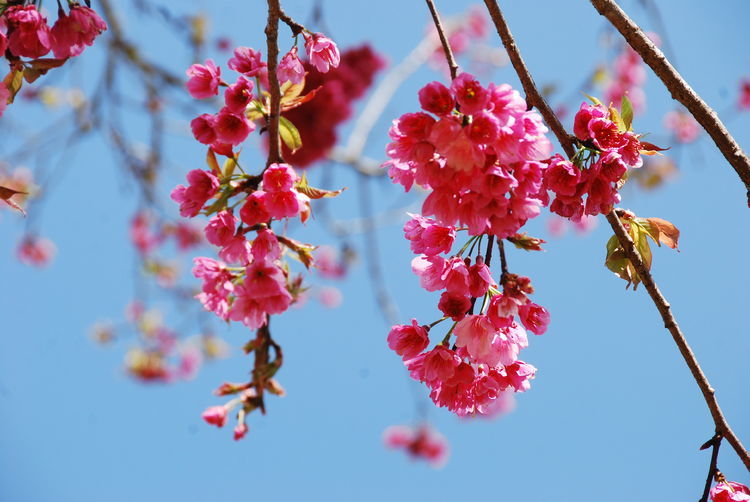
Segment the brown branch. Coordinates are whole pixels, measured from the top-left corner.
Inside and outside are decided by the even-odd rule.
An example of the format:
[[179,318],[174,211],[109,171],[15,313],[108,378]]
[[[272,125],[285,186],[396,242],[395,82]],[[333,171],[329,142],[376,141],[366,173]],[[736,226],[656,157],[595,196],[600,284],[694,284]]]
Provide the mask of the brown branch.
[[504,243],[502,239],[498,239],[497,245],[500,257],[501,263],[501,268],[500,287],[504,284],[509,273],[508,268],[506,256],[504,247]]
[[281,96],[279,83],[277,76],[277,61],[279,52],[278,45],[278,24],[283,11],[281,9],[279,0],[268,0],[268,20],[265,32],[267,40],[267,48],[268,56],[267,60],[270,101],[270,115],[268,119],[269,153],[267,165],[282,162],[279,129],[280,103]]
[[707,502],[709,497],[711,485],[715,474],[717,471],[717,465],[719,449],[721,444],[722,436],[717,432],[712,438],[703,445],[702,444],[701,451],[710,447],[712,448],[712,453],[707,478],[702,496],[699,502]]
[[[750,470],[750,456],[727,422],[715,397],[715,392],[708,381],[672,313],[670,305],[661,293],[652,276],[635,247],[633,242],[613,210],[606,216],[628,258],[635,268],[661,316],[665,326],[670,333],[701,391],[714,421],[717,433],[724,437],[732,446],[748,470]],[[557,137],[568,156],[572,157],[575,150],[572,140],[537,89],[495,0],[484,0],[505,48],[522,83],[527,94],[527,100],[531,99],[531,103],[535,104]]]
[[627,42],[662,81],[670,92],[672,97],[685,106],[713,140],[717,147],[737,173],[746,187],[749,206],[750,204],[750,160],[723,124],[714,110],[705,103],[670,63],[662,52],[613,0],[590,0],[594,7],[603,16],[621,33]]
[[505,48],[512,65],[520,80],[526,95],[526,101],[529,108],[535,106],[538,110],[557,138],[561,146],[570,159],[576,154],[572,139],[567,133],[557,117],[539,92],[535,83],[520,54],[513,37],[498,5],[496,0],[485,0],[485,4]]
[[451,80],[456,79],[458,67],[457,65],[444,29],[438,12],[434,4],[433,0],[425,0],[428,6],[430,11],[444,51],[449,68],[451,77]]
[[290,16],[287,15],[283,9],[280,9],[279,14],[279,19],[285,23],[291,29],[292,33],[295,37],[307,29],[302,25],[293,20]]

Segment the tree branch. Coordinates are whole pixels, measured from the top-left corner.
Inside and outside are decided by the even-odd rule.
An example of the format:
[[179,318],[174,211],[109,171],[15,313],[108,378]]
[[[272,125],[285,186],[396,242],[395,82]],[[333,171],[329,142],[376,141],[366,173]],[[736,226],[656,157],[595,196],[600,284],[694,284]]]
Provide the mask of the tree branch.
[[714,436],[701,447],[701,450],[711,447],[712,449],[712,453],[707,478],[703,493],[699,502],[707,502],[709,497],[711,485],[715,474],[717,470],[717,465],[719,449],[721,444],[722,436],[717,432]]
[[450,72],[451,80],[456,79],[458,67],[454,57],[448,40],[444,28],[443,28],[439,14],[434,4],[433,0],[425,0],[428,6],[430,11],[444,51]]
[[280,105],[281,94],[277,74],[277,61],[279,52],[278,45],[278,28],[279,20],[282,14],[279,0],[268,0],[268,20],[265,32],[267,40],[268,63],[268,76],[270,99],[270,115],[268,119],[269,148],[268,165],[282,161],[280,143],[279,127]]
[[750,160],[720,120],[716,112],[703,101],[670,63],[662,52],[613,0],[591,0],[592,4],[601,15],[608,19],[613,26],[621,33],[627,42],[641,57],[668,89],[672,97],[685,106],[713,140],[717,147],[737,173],[746,187],[749,207],[750,205]]
[[[714,421],[717,433],[724,437],[732,446],[746,467],[750,472],[750,455],[730,427],[724,416],[714,395],[715,391],[710,384],[672,314],[670,305],[661,293],[652,276],[635,247],[633,242],[613,210],[606,216],[628,258],[635,268],[661,316],[665,326],[670,333],[701,391]],[[533,103],[538,109],[557,137],[568,156],[572,157],[575,150],[572,140],[537,89],[498,6],[496,0],[485,0],[488,10],[508,54],[527,94],[527,102]]]

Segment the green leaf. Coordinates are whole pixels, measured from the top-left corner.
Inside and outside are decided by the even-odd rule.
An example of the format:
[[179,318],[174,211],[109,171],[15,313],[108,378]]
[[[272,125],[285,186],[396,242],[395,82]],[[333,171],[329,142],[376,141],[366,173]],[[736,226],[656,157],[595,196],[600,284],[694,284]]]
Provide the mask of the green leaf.
[[347,187],[333,191],[321,189],[310,186],[305,173],[303,172],[301,179],[296,183],[295,188],[300,192],[307,196],[311,199],[332,198],[337,196],[344,191]]
[[634,113],[632,104],[627,95],[623,95],[621,102],[621,115],[627,130],[629,131],[632,130],[632,124]]
[[627,128],[623,119],[617,109],[610,105],[609,109],[610,119],[617,125],[620,132],[626,132]]
[[16,95],[22,87],[23,83],[23,78],[24,72],[22,68],[17,70],[13,70],[4,78],[3,83],[7,88],[10,93],[7,103],[9,104],[13,103]]
[[298,130],[291,121],[280,115],[279,120],[279,132],[282,140],[289,149],[293,153],[302,147],[302,140]]
[[594,105],[602,105],[601,101],[596,98],[591,96],[584,92],[581,93],[588,98]]

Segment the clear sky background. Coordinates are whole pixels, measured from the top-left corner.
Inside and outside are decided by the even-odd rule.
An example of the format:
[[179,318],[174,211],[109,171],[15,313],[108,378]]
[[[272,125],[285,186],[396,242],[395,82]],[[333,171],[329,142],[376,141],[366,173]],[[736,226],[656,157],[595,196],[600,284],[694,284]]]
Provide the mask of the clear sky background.
[[[497,420],[461,420],[428,402],[426,387],[411,384],[398,357],[386,348],[387,325],[379,314],[362,259],[341,287],[346,299],[336,312],[312,303],[274,319],[274,334],[285,349],[285,365],[279,376],[289,396],[268,399],[268,416],[251,415],[249,437],[236,444],[229,431],[204,425],[199,415],[206,406],[222,403],[210,393],[222,381],[242,381],[250,363],[239,349],[250,334],[240,327],[218,330],[235,349],[231,357],[205,367],[196,380],[172,385],[143,386],[126,376],[121,364],[127,341],[105,350],[86,337],[95,320],[121,317],[124,305],[134,297],[133,258],[126,225],[137,204],[135,189],[115,166],[106,142],[92,137],[64,161],[68,167],[43,208],[39,230],[56,242],[59,252],[51,268],[36,270],[17,264],[13,249],[23,229],[16,216],[3,210],[0,225],[0,500],[9,502],[223,500],[455,500],[470,497],[534,502],[571,501],[698,500],[710,457],[697,448],[713,434],[713,424],[701,396],[645,290],[632,291],[603,267],[604,245],[611,234],[603,218],[591,235],[549,240],[545,253],[529,254],[512,249],[508,255],[511,271],[532,277],[536,301],[551,310],[552,323],[546,335],[533,338],[523,358],[540,369],[530,391],[519,397],[516,411]],[[655,248],[653,273],[701,362],[736,433],[750,444],[748,245],[750,238],[746,201],[737,176],[706,137],[680,153],[680,175],[654,193],[625,188],[621,205],[644,217],[657,216],[672,221],[681,229],[680,252]],[[750,146],[750,114],[732,113],[740,77],[750,75],[747,21],[750,6],[742,0],[716,2],[659,1],[681,72],[706,101],[727,118],[728,127],[742,145]],[[605,24],[588,2],[501,2],[518,43],[538,84],[557,83],[560,97],[570,95],[595,65],[610,56],[600,44]],[[429,14],[423,2],[348,2],[330,0],[325,3],[325,23],[342,49],[368,40],[393,63],[404,57],[422,38]],[[397,222],[377,230],[386,281],[405,323],[413,316],[426,323],[437,318],[437,295],[424,292],[410,271],[411,254]],[[381,433],[388,425],[414,422],[425,403],[429,419],[450,441],[452,455],[446,467],[436,471],[382,446]],[[201,7],[210,14],[212,35],[226,35],[239,45],[264,46],[265,3],[217,1],[163,2],[179,12]],[[163,198],[188,170],[203,166],[203,148],[189,139],[185,123],[174,123],[166,150],[171,163],[159,191]],[[180,73],[190,64],[189,55],[177,52],[174,38],[123,7],[130,17],[127,29],[153,56]],[[425,67],[401,88],[372,135],[367,154],[382,159],[389,119],[417,108],[416,90],[442,75]],[[646,114],[636,118],[635,129],[663,137],[662,117],[674,104],[649,70]],[[341,220],[359,217],[357,178],[335,166],[335,183],[353,187],[328,208]],[[2,119],[39,129],[55,117],[34,104],[11,106]],[[386,179],[371,183],[378,209],[401,207],[408,199]],[[729,478],[748,483],[748,474],[725,443],[719,465]],[[102,63],[102,50],[89,48],[80,63],[81,82]],[[287,12],[303,21],[308,18],[311,1],[284,1]],[[655,27],[637,1],[622,2],[649,30]],[[309,242],[336,242],[312,223],[303,235]],[[467,1],[438,1],[445,15],[464,11]],[[511,68],[497,70],[492,80],[518,85]],[[545,214],[527,228],[534,235],[545,236]],[[211,55],[224,66],[227,55]],[[28,165],[40,165],[30,151]],[[363,238],[352,239],[361,252]],[[135,117],[125,125],[138,129]]]

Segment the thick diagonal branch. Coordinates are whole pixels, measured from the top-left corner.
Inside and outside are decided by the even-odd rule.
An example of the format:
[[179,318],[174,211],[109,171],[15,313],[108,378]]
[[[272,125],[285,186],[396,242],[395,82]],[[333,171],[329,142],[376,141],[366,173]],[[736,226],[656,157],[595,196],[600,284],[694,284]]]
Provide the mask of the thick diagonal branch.
[[[733,448],[748,470],[750,470],[750,455],[729,425],[724,416],[715,397],[715,393],[684,336],[671,311],[671,307],[660,291],[652,276],[635,247],[633,241],[625,230],[616,214],[613,210],[608,214],[607,218],[627,256],[635,268],[661,316],[665,326],[670,333],[701,391],[714,421],[717,433],[724,437]],[[532,103],[537,107],[547,123],[552,129],[568,156],[572,157],[575,150],[572,140],[537,89],[516,45],[511,33],[503,17],[496,0],[485,0],[488,10],[508,54],[527,94],[527,102]]]
[[268,19],[265,31],[267,40],[268,66],[268,76],[270,100],[270,114],[268,120],[269,148],[268,165],[282,161],[281,154],[279,128],[280,104],[281,95],[280,88],[277,76],[277,61],[279,52],[278,45],[278,28],[279,20],[282,14],[279,0],[268,0]]
[[673,98],[683,104],[714,141],[717,147],[737,173],[745,185],[750,205],[750,160],[726,128],[714,110],[706,104],[671,64],[662,52],[646,35],[639,27],[618,5],[614,0],[590,0],[594,7],[603,16],[621,33],[629,45],[634,49],[661,80],[670,92]]

